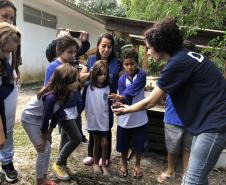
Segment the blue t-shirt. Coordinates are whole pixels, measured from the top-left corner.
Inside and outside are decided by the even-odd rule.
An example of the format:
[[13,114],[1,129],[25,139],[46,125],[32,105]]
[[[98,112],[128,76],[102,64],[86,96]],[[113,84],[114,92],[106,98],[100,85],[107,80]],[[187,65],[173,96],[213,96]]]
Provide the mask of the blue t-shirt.
[[183,125],[182,121],[181,121],[176,112],[173,106],[170,96],[167,93],[165,104],[164,122],[168,124],[174,125],[182,127]]
[[[119,63],[118,59],[114,58],[112,58],[108,63],[109,72],[110,84],[111,91],[114,93],[117,93],[118,84],[119,70]],[[94,55],[92,56],[90,56],[87,61],[87,69],[89,72],[91,68],[92,68],[96,61],[96,56]]]
[[[81,113],[83,109],[84,105],[82,101],[81,93],[78,89],[78,91],[73,92],[67,103],[65,103],[64,108],[68,108],[72,107],[77,106],[78,112]],[[45,75],[44,84],[46,87],[51,77],[55,70],[58,66],[62,65],[62,63],[58,60],[57,59],[55,60],[49,64],[48,68],[47,69]]]
[[138,68],[135,75],[133,75],[137,77],[134,79],[132,79],[131,85],[127,86],[126,81],[126,80],[130,79],[128,77],[128,73],[123,73],[119,79],[119,85],[118,90],[120,95],[124,96],[125,98],[123,103],[130,105],[132,104],[133,97],[137,96],[141,90],[143,90],[146,84],[146,72]]
[[63,64],[59,61],[57,60],[55,60],[49,64],[45,74],[44,85],[46,86],[48,83],[53,73],[58,66],[62,65]]
[[197,135],[203,132],[218,132],[226,130],[226,81],[223,76],[216,67],[213,63],[203,56],[197,53],[192,52],[182,49],[169,58],[167,64],[161,73],[160,78],[157,82],[158,87],[170,95],[173,104],[175,109],[178,114],[184,125],[193,135]]

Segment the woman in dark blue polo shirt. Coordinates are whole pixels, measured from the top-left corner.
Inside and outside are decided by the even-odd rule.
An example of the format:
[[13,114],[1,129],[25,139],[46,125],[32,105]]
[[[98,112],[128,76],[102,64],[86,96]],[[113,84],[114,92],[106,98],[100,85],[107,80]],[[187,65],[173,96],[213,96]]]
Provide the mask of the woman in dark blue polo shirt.
[[174,18],[166,18],[163,22],[157,23],[151,28],[146,31],[145,36],[145,40],[148,54],[152,57],[155,62],[162,60],[168,61],[161,74],[156,86],[149,96],[136,104],[122,108],[112,110],[118,114],[122,114],[150,108],[156,105],[159,99],[166,93],[170,95],[174,107],[178,115],[184,124],[185,128],[194,136],[187,170],[185,173],[182,184],[190,185],[193,184],[208,184],[208,174],[213,168],[226,143],[226,81],[223,76],[212,62],[202,55],[182,48],[183,39]]

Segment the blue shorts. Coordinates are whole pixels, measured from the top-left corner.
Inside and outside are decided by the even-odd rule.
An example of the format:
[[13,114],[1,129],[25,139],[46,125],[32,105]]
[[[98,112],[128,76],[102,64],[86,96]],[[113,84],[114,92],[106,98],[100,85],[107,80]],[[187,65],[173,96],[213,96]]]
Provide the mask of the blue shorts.
[[147,124],[144,125],[139,127],[131,128],[123,128],[119,126],[117,128],[117,141],[116,150],[119,152],[124,153],[126,152],[131,148],[135,150],[135,152],[140,153],[138,154],[144,153],[145,150],[144,145],[146,140],[147,132]]
[[104,136],[108,136],[110,133],[110,131],[92,131],[88,130],[89,133],[93,135]]

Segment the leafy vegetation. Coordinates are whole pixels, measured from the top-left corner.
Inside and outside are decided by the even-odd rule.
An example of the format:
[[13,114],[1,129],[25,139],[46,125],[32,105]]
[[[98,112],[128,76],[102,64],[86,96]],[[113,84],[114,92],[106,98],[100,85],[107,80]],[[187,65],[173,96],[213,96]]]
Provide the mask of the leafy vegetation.
[[117,0],[85,0],[87,1],[81,0],[70,0],[70,2],[74,3],[79,7],[86,10],[91,13],[97,13],[101,14],[112,15],[116,16],[125,17],[125,12],[123,8],[118,5]]
[[[165,16],[176,16],[179,26],[186,26],[186,29],[182,31],[184,31],[184,37],[186,38],[192,35],[197,35],[197,28],[205,29],[209,29],[226,30],[226,4],[225,0],[189,0],[191,1],[183,0],[167,0],[169,1],[161,0],[151,0],[153,1],[145,0],[121,0],[121,6],[125,9],[127,17],[137,19],[153,21],[158,21],[162,20]],[[219,69],[223,72],[224,67],[224,63],[226,59],[226,47],[225,45],[226,31],[223,38],[216,38],[212,40],[209,44],[210,48],[206,49],[201,49],[201,52],[208,55],[209,58],[216,64]],[[152,73],[155,68],[157,70],[162,68],[162,63],[156,64],[158,65],[154,64],[149,60],[150,73]]]

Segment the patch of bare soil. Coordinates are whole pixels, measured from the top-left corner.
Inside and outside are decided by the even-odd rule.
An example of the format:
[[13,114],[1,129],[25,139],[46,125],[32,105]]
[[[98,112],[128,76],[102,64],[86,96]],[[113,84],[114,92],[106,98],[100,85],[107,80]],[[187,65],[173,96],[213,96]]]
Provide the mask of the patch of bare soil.
[[[49,167],[49,176],[56,180],[56,184],[63,185],[132,185],[158,185],[158,182],[156,180],[157,176],[166,168],[166,163],[164,154],[162,154],[151,152],[146,152],[143,158],[141,163],[144,174],[143,178],[138,180],[133,178],[132,172],[134,164],[134,156],[129,162],[129,175],[125,178],[119,178],[117,172],[117,171],[120,166],[120,154],[115,151],[115,144],[116,124],[115,124],[112,131],[113,137],[112,154],[112,158],[110,166],[109,166],[111,174],[110,177],[104,177],[101,175],[94,175],[92,170],[92,166],[86,166],[82,164],[82,160],[87,156],[87,146],[89,145],[81,144],[73,153],[69,158],[68,165],[73,173],[71,181],[65,182],[58,181],[54,176],[52,172],[51,167],[56,157],[57,150],[59,142],[59,136],[58,129],[55,129],[53,135],[53,139],[51,159]],[[20,93],[18,101],[17,118],[17,124],[15,130],[14,137],[16,141],[14,161],[16,169],[18,170],[19,176],[19,181],[14,184],[23,185],[30,185],[35,184],[35,163],[36,155],[34,149],[31,144],[27,136],[21,127],[20,122],[20,116],[21,112],[28,101],[36,96],[36,92],[40,87],[33,86],[20,89]],[[226,185],[226,173],[224,169],[211,172],[209,179],[210,185]],[[178,166],[175,179],[171,179],[164,184],[168,185],[178,185],[181,183],[180,166]],[[2,176],[0,176],[0,184],[3,185],[7,184]],[[86,131],[83,132],[88,135]]]

